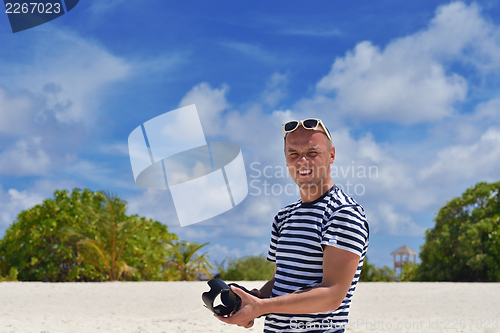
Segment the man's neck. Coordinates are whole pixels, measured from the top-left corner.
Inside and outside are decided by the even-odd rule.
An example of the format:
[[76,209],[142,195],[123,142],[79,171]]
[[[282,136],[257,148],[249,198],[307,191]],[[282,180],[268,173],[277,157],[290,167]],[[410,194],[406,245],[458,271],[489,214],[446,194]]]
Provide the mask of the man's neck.
[[314,201],[321,197],[324,194],[335,184],[333,182],[330,178],[329,180],[319,185],[314,185],[316,186],[306,189],[300,189],[301,202],[306,203]]

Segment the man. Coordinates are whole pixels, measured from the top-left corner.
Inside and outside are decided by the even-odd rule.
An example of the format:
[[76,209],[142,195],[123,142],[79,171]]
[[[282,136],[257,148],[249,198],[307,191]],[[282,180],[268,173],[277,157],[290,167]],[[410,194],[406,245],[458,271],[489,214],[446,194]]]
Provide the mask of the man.
[[299,188],[301,200],[282,208],[274,218],[268,260],[276,263],[274,277],[257,292],[262,298],[258,298],[248,294],[238,288],[232,287],[233,291],[241,297],[242,305],[239,311],[226,318],[218,316],[221,321],[248,328],[252,326],[255,318],[267,313],[264,332],[344,332],[352,296],[356,286],[367,249],[369,228],[363,208],[334,184],[331,178],[330,166],[335,160],[335,148],[332,144],[330,133],[319,119],[309,119],[301,121],[290,121],[283,125],[286,163],[292,178]]

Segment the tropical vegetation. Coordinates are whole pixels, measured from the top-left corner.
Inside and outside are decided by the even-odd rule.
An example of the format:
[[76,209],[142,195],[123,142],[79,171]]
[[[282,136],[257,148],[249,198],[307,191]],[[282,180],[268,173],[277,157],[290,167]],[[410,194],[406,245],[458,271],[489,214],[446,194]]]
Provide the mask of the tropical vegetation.
[[392,269],[387,266],[380,268],[375,267],[375,265],[369,263],[368,256],[366,256],[364,260],[362,269],[360,275],[359,281],[368,282],[388,282],[395,281],[396,277],[395,273]]
[[481,182],[466,190],[461,197],[454,198],[446,203],[437,214],[434,227],[426,231],[426,240],[420,252],[421,263],[415,271],[415,280],[426,281],[500,281],[500,219],[500,182],[492,183]]
[[231,281],[239,281],[246,280],[250,281],[263,280],[268,280],[272,278],[274,271],[274,264],[266,260],[264,254],[259,256],[248,256],[237,259],[226,258],[227,264],[224,260],[221,264],[217,264],[218,271],[221,279]]
[[[213,267],[207,258],[207,253],[197,253],[208,244],[181,241],[162,224],[151,219],[126,214],[127,203],[116,196],[103,192],[75,189],[70,193],[66,191],[55,191],[53,198],[20,213],[0,241],[0,281],[48,281],[53,282],[74,281],[155,280],[195,280],[202,271],[208,278]],[[404,265],[400,281],[500,281],[500,182],[494,183],[479,183],[465,191],[462,196],[449,201],[437,213],[434,227],[426,231],[426,242],[421,248],[420,265]],[[266,280],[273,276],[274,266],[261,255],[228,260],[216,265],[223,280]],[[395,272],[388,267],[376,268],[366,257],[359,281],[395,281]]]
[[214,269],[207,258],[207,253],[199,255],[196,252],[210,243],[199,244],[192,242],[182,241],[177,242],[169,242],[169,247],[172,252],[169,261],[165,264],[166,268],[170,268],[172,273],[172,277],[174,280],[187,281],[191,281],[196,279],[198,274],[202,272],[208,277],[212,277],[208,269]]
[[11,282],[18,281],[17,278],[18,273],[17,269],[13,268],[12,267],[9,271],[8,275],[4,277],[1,274],[0,277],[0,282],[10,281]]
[[[177,235],[168,232],[167,227],[156,221],[135,215],[126,215],[126,202],[115,196],[101,192],[93,192],[89,190],[74,189],[71,193],[64,191],[54,191],[54,199],[47,199],[42,203],[20,213],[15,221],[6,231],[4,238],[0,240],[0,277],[11,280],[60,282],[65,281],[151,280],[165,280],[174,279],[177,273],[167,264],[175,255],[171,244],[178,239]],[[192,254],[191,258],[197,257]]]

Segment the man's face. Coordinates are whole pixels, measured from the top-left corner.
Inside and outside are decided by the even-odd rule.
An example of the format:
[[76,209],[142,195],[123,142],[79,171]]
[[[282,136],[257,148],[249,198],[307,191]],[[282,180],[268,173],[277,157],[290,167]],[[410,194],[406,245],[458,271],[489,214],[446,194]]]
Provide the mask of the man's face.
[[285,142],[285,154],[287,167],[292,178],[299,187],[304,190],[311,190],[314,188],[322,188],[330,179],[330,164],[334,163],[335,153],[335,148],[328,145],[326,136],[320,129],[314,130],[307,130],[300,126],[295,131],[287,134]]

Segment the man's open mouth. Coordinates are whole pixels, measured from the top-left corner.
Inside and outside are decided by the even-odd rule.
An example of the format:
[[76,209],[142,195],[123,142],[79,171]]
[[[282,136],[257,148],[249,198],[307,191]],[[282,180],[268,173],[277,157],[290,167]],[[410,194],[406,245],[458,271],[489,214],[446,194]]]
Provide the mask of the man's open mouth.
[[312,169],[302,169],[298,170],[298,171],[301,176],[306,176],[310,174],[312,174]]

